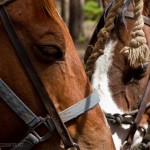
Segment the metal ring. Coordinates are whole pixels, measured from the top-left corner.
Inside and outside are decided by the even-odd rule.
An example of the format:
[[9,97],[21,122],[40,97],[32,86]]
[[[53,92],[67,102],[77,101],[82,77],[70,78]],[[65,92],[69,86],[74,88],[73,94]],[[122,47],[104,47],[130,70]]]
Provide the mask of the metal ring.
[[79,146],[75,143],[73,143],[73,146],[66,149],[67,150],[71,149],[69,148],[74,148],[74,150],[80,150]]
[[139,125],[137,128],[137,130],[139,130],[143,132],[144,136],[146,135],[147,131],[147,129],[143,126]]
[[79,146],[75,143],[73,143],[73,146],[77,149],[75,150],[80,150]]
[[0,5],[4,5],[9,2],[14,1],[12,0],[0,0]]

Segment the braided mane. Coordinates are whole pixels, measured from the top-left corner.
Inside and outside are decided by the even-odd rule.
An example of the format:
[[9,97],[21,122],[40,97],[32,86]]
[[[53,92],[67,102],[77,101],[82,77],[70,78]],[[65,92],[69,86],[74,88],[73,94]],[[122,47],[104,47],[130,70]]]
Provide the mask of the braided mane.
[[[91,54],[87,59],[86,64],[86,72],[90,79],[96,61],[99,57],[99,56],[103,55],[105,45],[109,39],[111,31],[118,32],[118,26],[120,26],[120,24],[124,25],[126,28],[125,16],[125,12],[129,5],[131,1],[132,0],[113,0],[109,5],[108,7],[102,16],[101,20],[103,20],[103,26],[99,24],[97,27],[97,30],[93,36],[92,38],[94,38],[94,36],[97,32],[97,39],[96,37],[97,42],[95,42],[92,48],[93,48]],[[142,29],[144,25],[142,14],[144,5],[142,0],[134,0],[133,2],[135,5],[134,11],[136,23],[134,25],[133,32],[131,35],[132,38],[129,47],[125,47],[121,52],[126,53],[131,66],[137,63],[141,65],[145,63],[147,60],[149,56],[149,50],[147,45],[146,44],[146,39],[144,33]],[[99,28],[100,31],[98,31]],[[91,41],[92,42],[95,40]]]

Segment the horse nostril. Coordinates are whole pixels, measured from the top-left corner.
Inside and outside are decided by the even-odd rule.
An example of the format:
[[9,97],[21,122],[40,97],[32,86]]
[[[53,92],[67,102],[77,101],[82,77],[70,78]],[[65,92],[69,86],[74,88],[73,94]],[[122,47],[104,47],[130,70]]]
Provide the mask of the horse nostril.
[[134,75],[136,79],[140,79],[146,75],[146,72],[148,68],[148,63],[143,63],[145,64],[141,65],[136,69],[135,70],[135,74]]

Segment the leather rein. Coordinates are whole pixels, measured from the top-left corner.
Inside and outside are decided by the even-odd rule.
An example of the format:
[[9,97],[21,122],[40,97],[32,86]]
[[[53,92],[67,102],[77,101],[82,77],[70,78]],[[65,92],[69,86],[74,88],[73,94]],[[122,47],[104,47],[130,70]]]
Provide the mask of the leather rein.
[[[22,144],[19,148],[19,150],[23,150],[24,149],[28,150],[30,149],[37,144],[44,141],[50,137],[54,131],[56,129],[60,136],[64,144],[65,148],[66,149],[73,148],[79,150],[79,148],[77,144],[73,142],[73,141],[68,132],[65,125],[63,124],[75,118],[96,106],[99,102],[99,98],[98,93],[94,90],[92,94],[88,97],[84,99],[63,111],[59,113],[57,111],[42,82],[34,68],[29,58],[23,45],[20,40],[10,19],[5,8],[6,3],[13,1],[14,0],[0,0],[0,15],[1,21],[10,40],[19,59],[22,64],[34,87],[45,107],[49,115],[45,118],[39,117],[34,114],[8,86],[0,77],[0,97],[27,125],[29,128],[28,134],[27,135],[17,146],[13,148],[13,150],[17,150],[19,145]],[[47,133],[43,136],[41,136],[35,131],[40,125],[44,125],[48,129],[48,133]],[[89,104],[88,106],[85,104]]]

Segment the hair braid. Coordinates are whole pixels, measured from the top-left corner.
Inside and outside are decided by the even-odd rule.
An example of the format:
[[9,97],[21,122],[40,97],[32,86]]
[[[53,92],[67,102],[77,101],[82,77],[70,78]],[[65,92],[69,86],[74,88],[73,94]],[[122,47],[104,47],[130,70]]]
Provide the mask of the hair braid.
[[95,63],[99,56],[101,56],[103,53],[104,48],[107,41],[109,37],[109,35],[114,26],[114,20],[115,18],[118,14],[122,7],[124,3],[124,0],[115,0],[106,18],[105,24],[103,28],[99,31],[98,35],[98,39],[93,48],[93,50],[86,63],[86,70],[85,68],[88,77],[90,78],[91,77],[93,68]]

